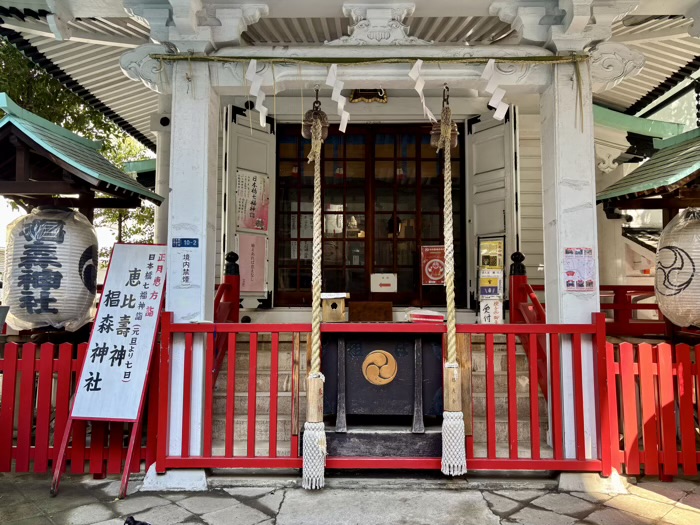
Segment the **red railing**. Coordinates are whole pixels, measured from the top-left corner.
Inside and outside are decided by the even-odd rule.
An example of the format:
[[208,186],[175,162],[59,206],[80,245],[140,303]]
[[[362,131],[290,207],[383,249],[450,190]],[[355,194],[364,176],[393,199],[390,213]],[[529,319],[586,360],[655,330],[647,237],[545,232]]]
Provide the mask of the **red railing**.
[[[225,274],[223,281],[217,288],[214,305],[215,323],[238,323],[240,314],[240,276]],[[223,336],[216,336],[215,339],[216,350],[213,370],[214,382],[217,380],[225,354],[226,338]]]
[[[537,296],[536,291],[528,282],[526,275],[510,275],[510,322],[517,324],[546,324],[546,311]],[[535,338],[536,349],[537,383],[545,399],[549,400],[547,380],[547,353],[546,338],[540,335]],[[522,335],[521,340],[526,347],[530,345],[529,335]]]
[[[664,337],[666,333],[666,324],[656,302],[639,302],[643,300],[655,297],[654,287],[638,285],[600,285],[601,311],[609,312],[606,330],[609,336],[624,337],[642,337],[647,336]],[[656,319],[643,319],[641,313],[655,312]]]
[[[8,343],[0,348],[0,376],[2,380],[0,403],[0,472],[48,472],[55,461],[68,418],[72,396],[87,348],[86,343],[76,347],[71,344],[43,344],[39,346],[30,343],[22,345]],[[127,452],[125,441],[127,424],[120,422],[89,422],[75,420],[66,456],[70,463],[70,473],[81,474],[88,472],[97,476],[122,473]],[[158,371],[156,366],[149,386],[144,423],[141,432],[141,440],[131,467],[132,472],[139,472],[143,462],[146,466],[155,461],[158,400]]]
[[[172,314],[164,313],[162,321],[162,346],[160,358],[162,390],[168,392],[170,388],[170,366],[174,336],[184,337],[184,394],[182,399],[162,399],[159,423],[159,433],[156,469],[161,473],[170,468],[301,468],[301,460],[298,451],[300,386],[298,369],[300,361],[300,334],[310,332],[310,325],[279,324],[271,325],[228,323],[202,324],[177,324],[172,322]],[[225,392],[225,420],[222,441],[214,445],[214,390],[217,383],[213,374],[205,373],[204,382],[203,443],[201,455],[194,455],[189,451],[193,433],[190,427],[192,390],[192,370],[195,347],[195,337],[202,339],[206,371],[214,370],[216,346],[215,337],[223,337],[225,341],[223,359],[227,357]],[[280,341],[280,334],[292,334],[291,418],[288,435],[283,436],[289,443],[289,452],[280,454],[278,450],[278,400]],[[256,439],[258,435],[257,398],[259,377],[258,366],[260,336],[270,334],[269,401],[267,453],[256,454]],[[238,341],[244,336],[249,337],[247,381],[247,413],[244,417],[245,440],[242,444],[242,453],[236,452],[236,394],[244,384],[237,381],[236,370],[240,351]],[[169,408],[174,403],[182,403],[182,431],[181,448],[176,455],[169,452]]]
[[623,343],[617,347],[609,343],[605,347],[609,390],[607,394],[609,398],[607,405],[610,409],[610,440],[612,447],[612,466],[620,470],[623,464],[627,475],[638,475],[642,470],[649,475],[660,475],[668,478],[678,474],[680,465],[685,476],[697,475],[700,462],[700,451],[697,439],[698,411],[700,404],[700,369],[697,362],[700,357],[700,345],[692,349],[687,345],[680,344],[673,347],[668,344],[652,345]]
[[[169,392],[169,371],[174,335],[184,339],[184,397],[168,401],[182,404],[183,422],[181,448],[172,454],[168,446],[169,411],[167,399],[161,401],[158,448],[156,470],[161,473],[171,468],[299,468],[303,464],[299,452],[301,368],[300,363],[300,334],[309,334],[310,324],[174,324],[170,314],[166,313],[162,322],[161,389]],[[470,470],[562,470],[610,472],[610,457],[585,458],[584,413],[594,410],[601,414],[599,434],[605,442],[601,448],[609,451],[609,425],[603,424],[608,409],[585,406],[582,364],[582,338],[591,337],[595,348],[605,348],[604,317],[597,313],[592,324],[560,325],[458,325],[458,334],[483,337],[485,349],[486,399],[486,453],[475,454],[473,436],[466,441]],[[214,334],[227,337],[227,376],[224,384],[216,385],[211,374],[204,378],[203,446],[200,455],[190,454],[192,431],[190,425],[193,359],[200,343],[203,347],[206,370],[210,370],[214,360]],[[550,369],[552,380],[552,446],[543,445],[539,424],[548,414],[540,413],[535,364],[535,342],[539,336],[549,340],[552,350]],[[507,356],[508,409],[507,413],[508,449],[504,456],[497,448],[497,435],[495,351],[497,336],[505,337]],[[440,458],[354,457],[331,457],[327,458],[327,468],[440,469]],[[529,446],[523,447],[518,438],[519,417],[517,407],[516,340],[524,336],[529,342],[524,349],[531,359],[528,371],[530,404],[528,413],[530,438]],[[322,324],[322,333],[356,333],[445,334],[445,326],[440,324],[378,323]],[[280,415],[278,393],[282,334],[292,334],[291,357],[291,425],[287,431],[279,432]],[[574,457],[564,457],[562,373],[573,379],[574,389],[573,413],[576,447]],[[267,384],[258,367],[262,338],[268,334],[270,339],[269,397],[268,418],[257,417],[258,386]],[[219,440],[214,439],[215,388],[225,391],[225,421],[220,425]],[[558,350],[563,343],[571,346],[573,358],[572,370],[563,372]],[[249,356],[245,377],[236,378],[236,363],[244,361],[245,351],[238,343],[249,337]],[[246,415],[236,416],[235,392],[247,391]],[[288,452],[280,453],[277,446],[280,438],[291,445]],[[235,436],[238,427],[245,428],[245,438]],[[263,425],[269,427],[267,441],[260,430]],[[264,448],[256,450],[256,438],[262,439]],[[607,403],[608,395],[601,395],[601,403]],[[599,385],[600,392],[606,392],[604,385]]]

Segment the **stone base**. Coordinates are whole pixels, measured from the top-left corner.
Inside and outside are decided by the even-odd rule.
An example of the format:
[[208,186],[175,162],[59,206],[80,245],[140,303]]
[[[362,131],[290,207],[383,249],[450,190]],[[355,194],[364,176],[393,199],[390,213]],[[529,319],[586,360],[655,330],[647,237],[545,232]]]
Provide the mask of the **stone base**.
[[593,493],[616,494],[629,494],[627,488],[629,484],[625,477],[622,476],[614,469],[610,477],[604,478],[596,473],[560,473],[558,489],[561,492],[582,492]]
[[177,469],[169,470],[164,474],[157,474],[155,470],[155,463],[149,467],[146,474],[140,492],[190,491],[208,491],[207,478],[204,469]]

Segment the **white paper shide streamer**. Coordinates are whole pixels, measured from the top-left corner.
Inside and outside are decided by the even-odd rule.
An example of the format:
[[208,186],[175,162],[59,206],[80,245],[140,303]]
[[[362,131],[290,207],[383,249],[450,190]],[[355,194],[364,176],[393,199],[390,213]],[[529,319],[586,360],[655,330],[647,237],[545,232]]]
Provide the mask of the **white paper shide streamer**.
[[261,89],[263,80],[263,76],[257,73],[257,62],[254,58],[250,62],[246,72],[245,77],[250,83],[249,94],[256,97],[255,108],[259,113],[260,123],[261,128],[266,126],[266,118],[268,114],[267,108],[263,105],[266,97],[265,93]]
[[425,96],[423,92],[425,84],[425,80],[421,76],[421,71],[423,60],[417,59],[409,73],[409,77],[416,82],[414,88],[420,98],[423,110],[423,114],[432,122],[437,122],[437,119],[428,107],[425,100]]
[[337,78],[337,64],[332,64],[329,69],[325,84],[333,88],[331,99],[338,104],[337,113],[341,120],[340,121],[339,130],[344,133],[346,130],[347,124],[349,120],[349,112],[344,109],[348,98],[340,94],[344,86],[344,82]]
[[506,91],[498,86],[498,79],[499,75],[495,73],[495,60],[491,59],[487,63],[480,79],[487,81],[487,85],[485,89],[492,96],[488,104],[490,107],[495,109],[494,118],[498,120],[503,120],[509,107],[507,103],[502,100]]

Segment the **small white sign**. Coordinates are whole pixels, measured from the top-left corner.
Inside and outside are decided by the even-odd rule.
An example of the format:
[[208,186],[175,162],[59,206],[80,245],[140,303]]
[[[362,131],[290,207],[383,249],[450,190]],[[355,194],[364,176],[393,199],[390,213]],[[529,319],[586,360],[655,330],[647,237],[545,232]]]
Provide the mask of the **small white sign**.
[[479,322],[482,324],[503,324],[503,305],[500,299],[488,299],[479,301]]
[[371,273],[371,292],[380,293],[393,293],[397,292],[397,274],[393,273]]
[[143,394],[161,308],[166,274],[166,247],[162,245],[115,244],[113,251],[98,310],[82,370],[72,411],[72,417],[78,419],[136,421]]

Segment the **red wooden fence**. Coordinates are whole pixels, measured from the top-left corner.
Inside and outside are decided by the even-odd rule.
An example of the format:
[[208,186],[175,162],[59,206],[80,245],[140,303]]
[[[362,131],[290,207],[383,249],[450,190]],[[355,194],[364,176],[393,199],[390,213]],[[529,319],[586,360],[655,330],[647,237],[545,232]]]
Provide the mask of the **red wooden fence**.
[[[87,344],[76,347],[71,344],[54,345],[46,344],[38,345],[9,343],[0,348],[0,376],[2,380],[0,403],[0,472],[31,472],[42,473],[50,471],[57,454],[68,417],[77,378],[87,350]],[[121,473],[127,450],[128,427],[126,423],[75,421],[67,453],[71,473],[80,474],[89,472],[98,476]],[[151,377],[141,443],[132,467],[132,472],[138,472],[144,462],[146,466],[155,461],[156,427],[158,404],[158,372],[156,367]]]
[[[291,406],[292,420],[289,432],[278,433],[279,408],[277,387],[280,373],[280,335],[287,333],[310,333],[310,325],[214,323],[207,324],[173,323],[171,315],[166,313],[162,321],[161,388],[168,392],[170,361],[173,356],[173,336],[184,338],[184,396],[169,402],[182,404],[183,424],[180,450],[171,454],[168,444],[169,413],[167,399],[161,399],[156,470],[161,473],[172,468],[300,468],[303,462],[299,454],[299,433],[302,423],[299,419],[299,386],[304,377],[300,373],[299,344],[292,345]],[[584,406],[581,358],[583,336],[591,338],[600,355],[604,355],[604,317],[597,313],[592,324],[568,325],[458,325],[458,333],[483,336],[485,343],[486,378],[486,423],[487,443],[485,455],[475,454],[473,442],[467,441],[468,464],[471,470],[560,470],[609,472],[609,457],[585,458],[584,413],[595,408]],[[525,336],[530,341],[525,351],[533,358],[536,351],[534,343],[539,336],[549,339],[552,349],[557,349],[565,341],[570,342],[574,358],[572,367],[575,389],[575,412],[576,452],[573,458],[565,458],[562,413],[564,404],[560,379],[561,362],[556,351],[550,364],[553,381],[551,400],[554,415],[552,448],[542,444],[539,422],[548,416],[539,411],[536,369],[530,365],[530,446],[521,448],[518,438],[518,426],[516,364],[517,340]],[[217,387],[211,374],[206,374],[204,388],[203,441],[202,455],[191,454],[190,445],[192,437],[190,425],[193,359],[202,344],[206,370],[212,370],[215,354],[215,338],[223,336],[228,340],[227,376],[225,383]],[[495,335],[506,335],[508,400],[508,445],[505,454],[498,450],[495,381]],[[327,468],[375,468],[440,469],[440,458],[331,457],[327,457]],[[445,325],[438,324],[381,323],[322,324],[322,333],[384,333],[445,334]],[[256,441],[262,422],[257,416],[258,361],[262,335],[270,337],[269,410],[264,424],[268,427],[267,448],[256,451]],[[241,391],[239,381],[247,381],[246,434],[245,442],[236,451],[236,432],[235,391]],[[225,420],[217,442],[214,438],[215,388],[226,388]],[[250,338],[246,379],[235,377],[241,338]],[[280,434],[291,450],[280,454],[277,447]],[[611,436],[607,426],[601,425],[603,440]],[[603,396],[601,403],[607,402],[607,396]],[[611,449],[608,442],[603,448]]]
[[680,344],[673,347],[668,344],[651,345],[622,343],[617,347],[607,343],[606,354],[611,429],[612,465],[619,470],[624,464],[624,470],[627,474],[636,475],[643,469],[646,474],[670,476],[678,475],[680,466],[684,475],[697,475],[700,461],[699,437],[697,433],[700,402],[698,357],[700,359],[700,345],[692,349],[687,345]]

